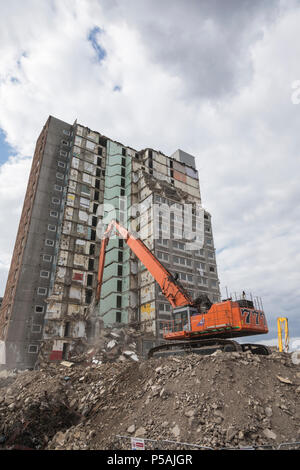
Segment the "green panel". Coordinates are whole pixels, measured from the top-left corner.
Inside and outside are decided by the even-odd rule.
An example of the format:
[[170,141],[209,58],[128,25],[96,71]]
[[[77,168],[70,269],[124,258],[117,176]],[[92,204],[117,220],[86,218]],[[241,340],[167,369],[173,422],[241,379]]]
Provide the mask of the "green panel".
[[[128,322],[129,293],[130,279],[130,250],[125,244],[124,248],[119,248],[119,238],[115,239],[111,239],[108,244],[103,277],[103,282],[99,307],[99,313],[103,318],[105,325],[116,322],[116,312],[122,311],[122,322]],[[130,206],[131,202],[131,180],[132,162],[130,157],[124,157],[122,154],[122,146],[113,142],[109,141],[107,145],[106,174],[104,189],[104,204],[109,204],[117,209],[115,212],[113,209],[105,212],[105,223],[107,223],[115,217],[119,218],[118,215],[120,200],[121,189],[125,189],[125,194],[127,197],[127,210]],[[121,187],[122,158],[126,158],[125,188]],[[116,305],[116,299],[118,294],[122,297],[122,308],[118,309]],[[122,279],[118,276],[118,264],[122,264],[123,272]],[[117,280],[122,280],[122,292],[117,292]],[[119,263],[118,256],[120,249],[123,253],[123,262]]]

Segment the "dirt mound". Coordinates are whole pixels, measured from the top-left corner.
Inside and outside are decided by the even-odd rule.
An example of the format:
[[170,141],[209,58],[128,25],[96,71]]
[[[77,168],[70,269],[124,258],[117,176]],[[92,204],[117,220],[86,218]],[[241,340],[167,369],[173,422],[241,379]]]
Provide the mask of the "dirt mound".
[[[216,448],[255,445],[276,445],[282,442],[300,441],[300,365],[293,364],[290,354],[278,353],[267,356],[259,356],[248,353],[216,353],[210,356],[191,355],[152,359],[147,361],[131,362],[76,364],[69,368],[58,365],[48,366],[40,371],[27,372],[17,376],[14,383],[0,389],[0,446],[7,448],[16,444],[37,448],[60,449],[101,449],[130,448],[130,440],[117,438],[117,435],[158,440],[169,440]],[[29,431],[29,441],[24,433],[14,438],[13,423],[26,423]],[[36,434],[31,431],[39,421],[39,430]],[[180,444],[176,444],[177,449],[185,448]]]

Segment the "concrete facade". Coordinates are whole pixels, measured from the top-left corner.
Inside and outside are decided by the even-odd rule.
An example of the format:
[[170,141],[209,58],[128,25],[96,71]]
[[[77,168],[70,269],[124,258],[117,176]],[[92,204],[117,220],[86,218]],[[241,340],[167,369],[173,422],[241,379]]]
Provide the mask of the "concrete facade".
[[[151,149],[138,151],[114,141],[76,122],[72,125],[50,116],[37,143],[5,293],[0,313],[0,337],[2,341],[1,358],[6,354],[7,366],[22,368],[35,367],[39,352],[51,360],[66,358],[97,332],[98,320],[107,325],[118,323],[133,323],[141,325],[149,337],[144,346],[145,351],[162,339],[162,322],[171,318],[171,308],[153,279],[122,240],[113,237],[108,244],[100,303],[95,306],[95,297],[100,241],[98,229],[107,225],[115,217],[125,226],[138,235],[172,273],[176,273],[193,298],[203,292],[207,293],[212,301],[218,301],[220,296],[210,213],[204,212],[204,246],[197,250],[187,249],[189,241],[182,229],[192,232],[200,223],[197,207],[201,206],[199,179],[193,156],[179,149],[170,157]],[[188,219],[184,217],[185,204],[192,208]]]

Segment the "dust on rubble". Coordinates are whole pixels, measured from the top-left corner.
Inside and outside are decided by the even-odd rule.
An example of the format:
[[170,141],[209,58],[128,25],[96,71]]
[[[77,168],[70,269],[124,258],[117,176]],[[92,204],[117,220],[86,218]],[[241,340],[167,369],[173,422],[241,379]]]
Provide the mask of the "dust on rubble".
[[38,371],[29,371],[15,375],[12,383],[2,384],[0,391],[0,448],[69,449],[116,449],[129,448],[130,440],[117,440],[116,435],[185,442],[215,448],[273,444],[300,441],[300,412],[299,407],[300,385],[300,366],[292,363],[290,354],[284,353],[273,353],[270,357],[235,352],[230,353],[215,353],[209,356],[191,355],[141,360],[120,360],[103,362],[90,356],[88,361],[74,363],[71,368],[60,364],[46,364]]

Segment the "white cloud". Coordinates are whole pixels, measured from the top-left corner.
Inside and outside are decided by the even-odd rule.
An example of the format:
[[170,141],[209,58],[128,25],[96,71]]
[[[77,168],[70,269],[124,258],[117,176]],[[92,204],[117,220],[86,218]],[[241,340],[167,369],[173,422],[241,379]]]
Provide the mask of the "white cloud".
[[[221,24],[218,6],[221,2],[210,2],[214,6],[201,17],[201,2],[193,2],[192,10],[184,9],[179,2],[170,1],[170,10],[159,10],[157,2],[138,2],[139,9],[126,10],[123,2],[64,0],[46,2],[13,0],[4,4],[4,13],[0,19],[0,126],[7,134],[8,140],[23,156],[32,155],[37,137],[49,114],[71,123],[76,120],[134,148],[154,147],[170,154],[179,147],[196,155],[204,206],[212,213],[220,281],[234,291],[250,290],[263,298],[271,332],[269,336],[276,336],[276,317],[283,314],[289,317],[292,335],[300,335],[300,323],[298,319],[299,253],[299,162],[298,137],[300,121],[300,107],[291,103],[292,82],[300,78],[298,30],[300,15],[298,5],[281,2],[284,7],[278,17],[277,3],[253,2],[250,13],[245,7],[249,2],[238,2],[235,25],[229,12],[237,2],[228,2],[225,22]],[[16,158],[4,166],[0,177],[2,213],[7,217],[7,200],[17,212],[11,217],[11,231],[8,227],[1,236],[1,251],[2,273],[7,269],[12,249],[12,234],[16,229],[28,173],[28,162]],[[208,43],[210,54],[204,53],[196,20],[203,24],[205,14],[212,19]],[[90,31],[97,26],[102,30],[95,38],[106,52],[104,60],[98,62],[95,50],[87,39]],[[12,177],[18,175],[18,190],[8,187]],[[177,24],[181,18],[178,37],[172,25]],[[221,48],[220,37],[226,40]],[[121,91],[113,91],[117,85]]]

